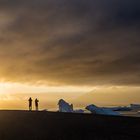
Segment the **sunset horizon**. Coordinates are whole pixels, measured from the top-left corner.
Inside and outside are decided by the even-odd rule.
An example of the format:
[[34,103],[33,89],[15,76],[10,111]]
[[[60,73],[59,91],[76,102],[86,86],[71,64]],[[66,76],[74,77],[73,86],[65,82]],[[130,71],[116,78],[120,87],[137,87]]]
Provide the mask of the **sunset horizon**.
[[[0,80],[0,100],[3,102],[9,101],[8,104],[2,104],[8,107],[5,108],[16,108],[11,103],[17,100],[23,101],[26,97],[22,94],[27,92],[26,98],[28,99],[33,92],[39,99],[42,93],[62,93],[62,97],[66,97],[70,98],[70,92],[72,99],[87,93],[95,89],[96,93],[96,97],[88,94],[82,104],[89,103],[88,98],[94,98],[92,103],[107,104],[106,98],[111,98],[112,102],[108,101],[108,105],[113,104],[128,105],[132,103],[140,103],[140,95],[137,93],[140,92],[140,66],[139,62],[140,58],[140,47],[139,34],[140,12],[139,7],[140,3],[137,1],[132,2],[131,0],[126,1],[116,0],[101,1],[95,0],[91,1],[77,0],[68,1],[64,0],[56,1],[58,0],[41,0],[40,2],[37,0],[31,0],[30,2],[21,0],[1,0],[0,3]],[[49,96],[48,99],[46,94],[46,102],[53,97]],[[98,91],[100,95],[103,91],[102,97],[98,98]],[[42,108],[48,108],[44,104]],[[20,109],[19,104],[16,107]]]
[[140,0],[0,0],[0,140],[93,140],[140,140]]

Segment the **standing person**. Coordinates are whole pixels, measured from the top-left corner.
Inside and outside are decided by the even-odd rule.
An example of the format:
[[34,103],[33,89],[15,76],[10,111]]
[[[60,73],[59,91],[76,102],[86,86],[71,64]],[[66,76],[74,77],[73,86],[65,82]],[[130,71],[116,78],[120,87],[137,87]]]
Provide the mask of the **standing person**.
[[38,105],[39,101],[36,97],[35,102],[36,111],[38,111]]
[[29,101],[29,111],[33,110],[32,109],[32,98],[30,97],[28,101]]

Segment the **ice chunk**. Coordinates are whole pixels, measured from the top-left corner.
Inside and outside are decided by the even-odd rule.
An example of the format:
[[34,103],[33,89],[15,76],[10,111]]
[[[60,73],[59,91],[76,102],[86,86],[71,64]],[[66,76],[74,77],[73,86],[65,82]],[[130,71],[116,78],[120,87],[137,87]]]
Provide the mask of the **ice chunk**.
[[120,113],[110,110],[112,109],[107,109],[95,106],[96,105],[90,105],[86,107],[86,109],[95,114],[108,115],[112,115],[119,116],[120,114]]
[[73,105],[68,103],[62,99],[60,99],[58,103],[59,107],[59,112],[73,112]]
[[136,109],[137,110],[138,109],[139,111],[140,107],[140,104],[130,104],[130,108],[134,110]]
[[84,110],[80,109],[78,110],[74,110],[74,113],[84,113]]

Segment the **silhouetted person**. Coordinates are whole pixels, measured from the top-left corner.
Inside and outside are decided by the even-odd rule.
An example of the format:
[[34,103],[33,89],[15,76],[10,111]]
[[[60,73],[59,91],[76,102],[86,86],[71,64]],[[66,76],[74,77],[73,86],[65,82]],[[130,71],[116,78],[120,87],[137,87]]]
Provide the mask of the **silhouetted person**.
[[30,97],[28,101],[29,101],[29,109],[31,112],[32,108],[32,98]]
[[73,104],[70,105],[73,110]]
[[38,105],[39,101],[36,97],[35,102],[36,111],[38,111]]

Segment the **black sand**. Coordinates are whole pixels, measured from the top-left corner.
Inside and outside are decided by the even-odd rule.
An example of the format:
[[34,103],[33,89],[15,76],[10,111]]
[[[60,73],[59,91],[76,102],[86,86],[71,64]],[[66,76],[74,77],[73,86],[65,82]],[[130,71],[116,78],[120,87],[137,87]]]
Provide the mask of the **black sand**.
[[62,113],[40,112],[17,111],[0,111],[0,140],[139,140],[140,138],[140,118],[126,117],[122,117],[102,116],[94,116],[90,114],[78,114]]

